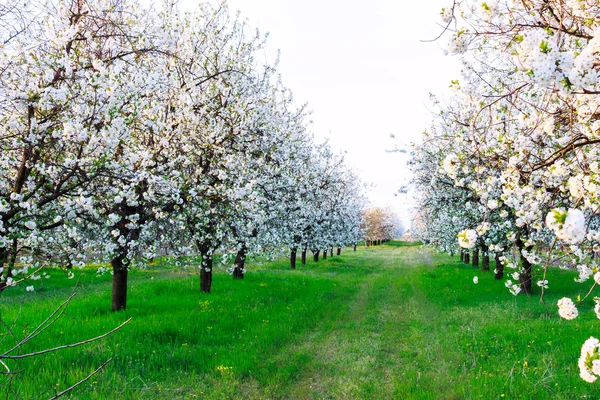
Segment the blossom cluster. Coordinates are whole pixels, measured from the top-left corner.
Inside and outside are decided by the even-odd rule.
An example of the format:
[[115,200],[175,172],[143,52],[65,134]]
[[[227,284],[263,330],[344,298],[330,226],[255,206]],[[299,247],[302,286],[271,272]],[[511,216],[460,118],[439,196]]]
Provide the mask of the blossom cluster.
[[595,382],[600,375],[600,341],[594,337],[591,337],[582,344],[581,353],[578,363],[581,378],[586,381],[591,383]]

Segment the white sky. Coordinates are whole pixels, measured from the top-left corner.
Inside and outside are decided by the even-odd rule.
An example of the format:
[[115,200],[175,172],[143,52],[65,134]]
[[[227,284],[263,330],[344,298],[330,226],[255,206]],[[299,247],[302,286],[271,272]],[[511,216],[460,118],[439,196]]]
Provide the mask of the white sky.
[[[307,103],[312,112],[313,129],[316,139],[329,138],[334,150],[347,152],[346,159],[360,174],[363,180],[375,184],[368,194],[373,204],[394,207],[407,224],[410,199],[404,195],[393,196],[395,192],[410,179],[406,166],[408,155],[385,152],[396,144],[389,136],[392,132],[400,142],[407,144],[420,141],[421,132],[429,127],[430,115],[427,109],[429,93],[442,93],[452,80],[459,77],[458,60],[443,55],[446,39],[431,43],[421,41],[435,39],[442,31],[440,13],[442,7],[451,5],[451,0],[426,0],[414,1],[380,0],[361,1],[353,0],[227,0],[231,13],[240,10],[243,17],[263,33],[269,32],[267,59],[275,61],[277,49],[281,51],[279,70],[285,85],[291,89],[298,104]],[[182,0],[182,7],[193,4],[193,0]]]

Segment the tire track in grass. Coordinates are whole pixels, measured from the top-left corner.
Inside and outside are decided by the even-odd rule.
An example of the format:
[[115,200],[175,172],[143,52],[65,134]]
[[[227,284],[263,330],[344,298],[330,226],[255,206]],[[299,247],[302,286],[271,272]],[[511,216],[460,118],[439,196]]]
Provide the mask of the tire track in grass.
[[372,262],[378,262],[378,270],[372,274],[364,276],[356,295],[348,301],[348,308],[332,329],[326,330],[319,327],[302,343],[297,345],[293,351],[300,353],[310,360],[307,368],[286,397],[301,399],[306,398],[339,399],[395,398],[397,393],[397,381],[407,379],[418,379],[412,376],[406,376],[406,371],[412,369],[416,355],[413,345],[422,340],[422,328],[412,326],[416,320],[421,320],[418,315],[421,309],[422,296],[417,296],[414,279],[415,267],[431,263],[431,256],[412,248],[384,248],[368,255]]

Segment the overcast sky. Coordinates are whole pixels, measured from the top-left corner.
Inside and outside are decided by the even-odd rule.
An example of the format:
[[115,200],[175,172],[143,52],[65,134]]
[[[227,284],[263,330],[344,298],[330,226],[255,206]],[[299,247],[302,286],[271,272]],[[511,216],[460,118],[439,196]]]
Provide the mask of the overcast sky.
[[[452,1],[432,0],[410,1],[376,0],[367,1],[344,0],[227,0],[232,12],[239,10],[252,26],[269,33],[267,59],[275,60],[277,49],[281,51],[279,70],[286,86],[290,88],[299,104],[307,103],[312,112],[313,129],[316,139],[329,138],[334,149],[347,152],[347,159],[361,175],[364,180],[374,185],[369,194],[372,203],[383,206],[392,205],[407,222],[410,199],[406,196],[394,196],[395,192],[410,179],[406,166],[407,156],[385,152],[396,144],[389,136],[394,133],[397,140],[407,144],[420,141],[421,132],[428,127],[431,117],[427,109],[429,93],[441,93],[449,86],[450,80],[458,78],[459,70],[456,59],[444,55],[445,37],[436,42],[423,42],[437,37],[441,32],[439,12]],[[190,0],[182,0],[183,8],[194,3]]]

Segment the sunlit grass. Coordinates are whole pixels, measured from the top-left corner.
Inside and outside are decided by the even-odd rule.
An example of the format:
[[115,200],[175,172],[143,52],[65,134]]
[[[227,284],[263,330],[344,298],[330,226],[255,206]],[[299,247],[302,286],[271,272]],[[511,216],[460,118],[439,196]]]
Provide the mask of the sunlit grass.
[[[200,294],[198,275],[159,263],[145,271],[132,271],[126,312],[110,313],[110,275],[96,277],[94,270],[83,270],[84,276],[69,281],[63,273],[56,270],[52,279],[37,281],[34,294],[17,287],[2,294],[1,316],[9,325],[15,322],[13,333],[19,338],[31,330],[68,296],[76,279],[81,287],[65,316],[21,351],[25,352],[73,342],[103,333],[131,317],[133,321],[110,337],[88,345],[8,364],[18,374],[6,379],[1,390],[10,392],[9,398],[46,397],[86,376],[111,356],[114,360],[100,373],[73,392],[74,399],[139,398],[241,398],[432,399],[501,398],[544,399],[599,398],[600,390],[578,378],[577,359],[582,341],[597,333],[598,322],[591,311],[572,321],[561,320],[556,313],[556,300],[566,295],[574,297],[585,292],[585,287],[573,281],[574,273],[552,269],[550,276],[550,288],[542,305],[537,295],[513,297],[491,272],[484,272],[451,258],[393,242],[336,256],[290,271],[287,260],[249,266],[245,280],[235,282],[224,271],[215,274],[212,294]],[[15,342],[2,327],[3,349]],[[593,305],[589,301],[580,309],[589,311]],[[474,285],[473,276],[478,275],[480,284]]]

